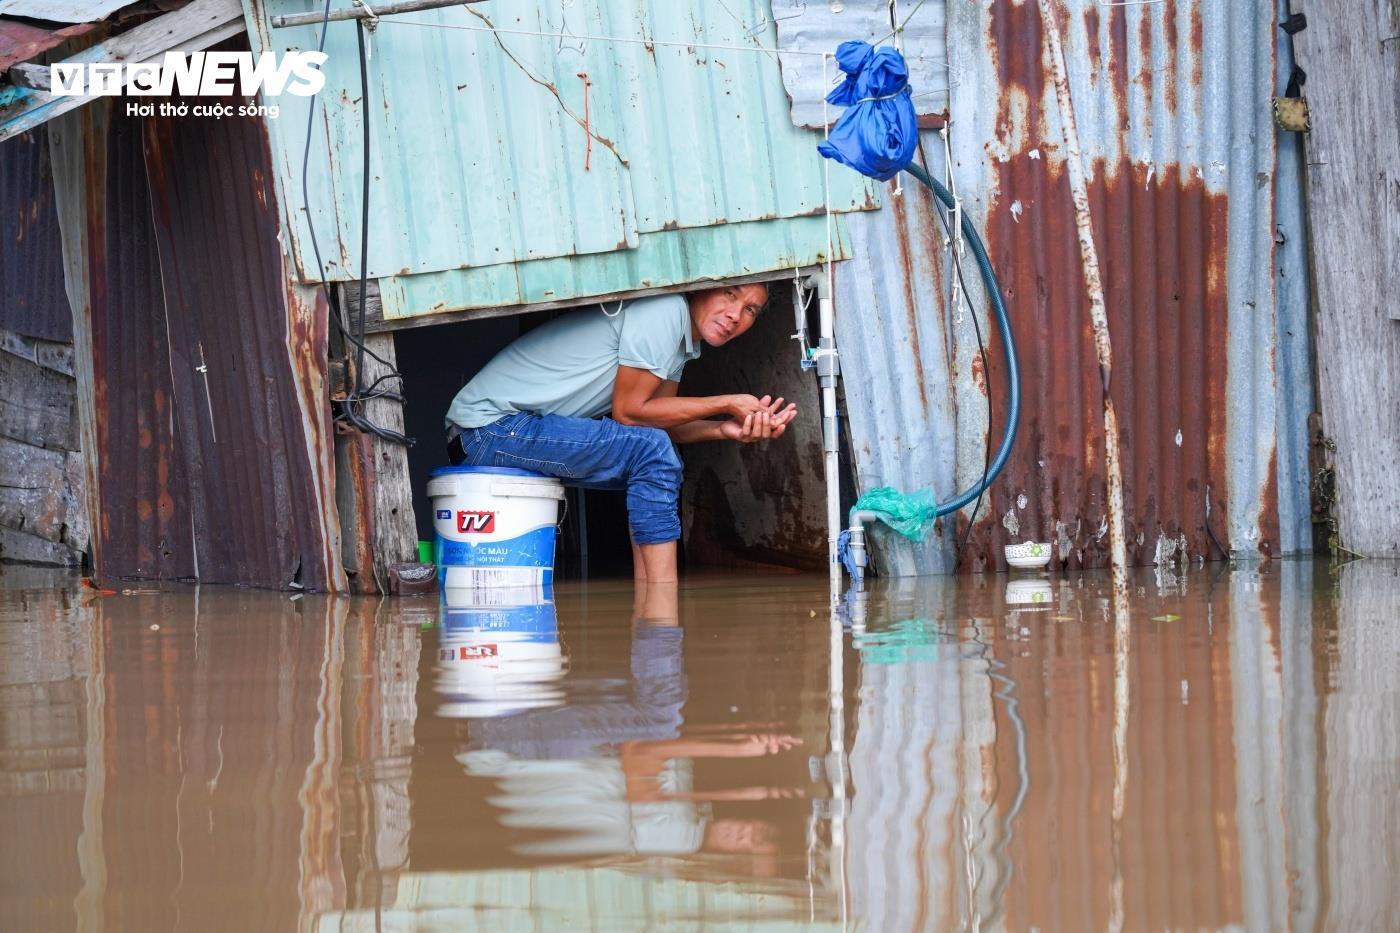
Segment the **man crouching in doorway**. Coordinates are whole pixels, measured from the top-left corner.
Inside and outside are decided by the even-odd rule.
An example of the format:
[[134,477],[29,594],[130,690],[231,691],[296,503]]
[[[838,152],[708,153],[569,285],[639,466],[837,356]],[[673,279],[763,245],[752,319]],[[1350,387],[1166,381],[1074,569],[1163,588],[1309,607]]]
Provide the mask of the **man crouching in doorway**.
[[500,352],[455,396],[446,416],[449,459],[455,465],[513,467],[557,477],[576,487],[625,491],[637,582],[666,583],[677,580],[677,543],[681,531],[678,508],[683,468],[672,444],[720,440],[751,443],[780,437],[796,415],[796,405],[783,406],[783,399],[742,394],[682,398],[677,392],[685,363],[700,356],[700,341],[718,348],[751,329],[768,298],[766,285],[751,284],[640,299],[609,306],[596,305],[570,312],[524,334]]

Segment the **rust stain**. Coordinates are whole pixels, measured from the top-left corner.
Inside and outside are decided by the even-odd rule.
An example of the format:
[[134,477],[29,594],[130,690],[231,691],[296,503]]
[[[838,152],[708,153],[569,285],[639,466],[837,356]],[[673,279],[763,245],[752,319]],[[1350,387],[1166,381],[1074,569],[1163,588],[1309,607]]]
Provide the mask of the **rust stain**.
[[[1110,390],[1120,421],[1129,563],[1151,563],[1158,528],[1171,537],[1185,532],[1190,554],[1203,555],[1210,543],[1204,526],[1205,484],[1225,489],[1225,293],[1205,287],[1212,277],[1223,283],[1226,199],[1206,193],[1199,178],[1184,178],[1174,169],[1156,176],[1149,190],[1125,162],[1110,182],[1100,172],[1090,185],[1091,203],[1099,206],[1095,229],[1118,372]],[[1023,406],[1022,437],[1000,482],[993,485],[991,509],[974,530],[971,546],[979,562],[994,568],[1008,536],[997,518],[1013,505],[1010,489],[1024,488],[1029,501],[1021,517],[1023,537],[1054,541],[1056,522],[1078,528],[1067,565],[1072,569],[1107,566],[1107,536],[1100,536],[1106,504],[1099,380],[1074,229],[1069,186],[1062,167],[1043,160],[1018,159],[998,167],[1000,194],[987,229],[993,254],[1021,259],[997,264],[1021,344],[1038,349],[1022,354]],[[1008,204],[1032,191],[1041,201],[1034,223],[1014,222]],[[989,347],[990,384],[1003,385],[1006,377],[999,348]],[[1173,242],[1159,242],[1157,232],[1161,223],[1180,231]],[[996,420],[1005,416],[1004,397],[996,396]]]
[[1090,62],[1097,66],[1102,62],[1102,51],[1100,45],[1100,19],[1098,7],[1092,4],[1086,7],[1084,14],[1084,19]]

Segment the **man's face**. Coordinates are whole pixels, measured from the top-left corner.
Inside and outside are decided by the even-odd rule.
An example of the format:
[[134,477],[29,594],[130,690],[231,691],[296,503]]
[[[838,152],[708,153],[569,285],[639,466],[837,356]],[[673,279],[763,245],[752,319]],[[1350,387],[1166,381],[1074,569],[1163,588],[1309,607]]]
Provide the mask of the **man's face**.
[[749,330],[767,299],[767,288],[759,283],[739,286],[727,286],[693,293],[690,299],[690,315],[699,337],[711,346],[720,346]]

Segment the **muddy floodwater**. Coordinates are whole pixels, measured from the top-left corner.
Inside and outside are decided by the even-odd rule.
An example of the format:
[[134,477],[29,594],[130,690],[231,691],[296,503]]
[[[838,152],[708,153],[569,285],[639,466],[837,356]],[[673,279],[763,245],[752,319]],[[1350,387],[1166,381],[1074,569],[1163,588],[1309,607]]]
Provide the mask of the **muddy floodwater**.
[[799,929],[932,930],[1273,929],[1394,930],[1400,922],[1400,564],[1280,562],[1135,574],[1126,611],[1116,612],[1103,574],[882,580],[832,613],[824,580],[797,576],[705,576],[635,599],[630,580],[559,584],[551,600],[509,590],[483,601],[349,599],[207,587],[93,594],[67,577],[0,567],[0,930],[232,930]]

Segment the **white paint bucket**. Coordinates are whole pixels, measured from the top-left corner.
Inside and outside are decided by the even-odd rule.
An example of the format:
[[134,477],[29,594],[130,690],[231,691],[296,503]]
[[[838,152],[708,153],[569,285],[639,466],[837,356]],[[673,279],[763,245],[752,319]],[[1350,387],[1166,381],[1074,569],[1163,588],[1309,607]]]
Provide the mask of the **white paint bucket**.
[[426,489],[433,507],[435,535],[435,561],[441,568],[442,586],[447,590],[492,587],[539,587],[551,584],[560,501],[565,497],[563,485],[558,479],[519,469],[460,466],[434,469]]

